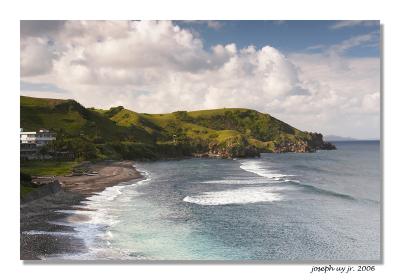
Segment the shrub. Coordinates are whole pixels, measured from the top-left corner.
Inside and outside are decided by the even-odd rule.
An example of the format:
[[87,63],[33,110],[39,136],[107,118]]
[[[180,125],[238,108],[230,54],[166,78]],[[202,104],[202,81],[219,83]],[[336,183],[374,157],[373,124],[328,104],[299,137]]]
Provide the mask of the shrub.
[[20,172],[20,179],[21,181],[30,182],[32,180],[31,175],[26,173]]

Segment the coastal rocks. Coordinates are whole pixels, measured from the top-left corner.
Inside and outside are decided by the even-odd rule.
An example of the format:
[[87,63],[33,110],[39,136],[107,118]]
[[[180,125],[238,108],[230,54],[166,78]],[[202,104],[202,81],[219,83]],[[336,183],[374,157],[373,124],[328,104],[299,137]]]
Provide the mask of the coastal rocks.
[[332,143],[323,141],[323,136],[319,133],[309,133],[309,139],[305,140],[301,139],[294,141],[284,141],[277,143],[275,143],[273,152],[277,153],[292,152],[301,153],[314,152],[317,150],[335,150],[336,146]]
[[335,150],[336,148],[337,147],[333,144],[332,143],[323,141],[323,135],[320,133],[309,133],[311,140],[309,141],[309,145],[315,149],[318,150]]
[[222,143],[210,143],[209,146],[208,157],[230,158],[251,157],[259,157],[260,153],[257,148],[249,144],[245,137],[237,136],[228,138]]
[[293,152],[300,153],[313,152],[316,150],[311,146],[306,141],[300,140],[296,142],[289,141],[285,141],[280,143],[275,144],[275,147],[274,152],[277,153]]
[[22,198],[21,199],[21,203],[25,203],[53,194],[57,193],[62,190],[61,189],[61,185],[59,181],[58,180],[54,180],[54,181],[42,185],[37,187],[37,189],[31,192]]
[[[208,150],[209,151],[191,154],[195,157],[212,158],[230,158],[253,157],[259,157],[261,152],[266,152],[265,149],[250,144],[246,137],[239,135],[226,138],[221,142],[213,142],[208,145]],[[307,153],[314,152],[318,150],[334,150],[337,148],[331,143],[323,141],[323,137],[322,134],[316,133],[309,133],[303,138],[298,137],[291,139],[287,139],[273,142],[268,152],[279,153],[293,152],[296,153]]]
[[335,150],[337,149],[335,145],[329,142],[325,142],[317,149],[324,150]]
[[207,153],[193,153],[192,156],[196,158],[208,158],[209,156],[209,154]]

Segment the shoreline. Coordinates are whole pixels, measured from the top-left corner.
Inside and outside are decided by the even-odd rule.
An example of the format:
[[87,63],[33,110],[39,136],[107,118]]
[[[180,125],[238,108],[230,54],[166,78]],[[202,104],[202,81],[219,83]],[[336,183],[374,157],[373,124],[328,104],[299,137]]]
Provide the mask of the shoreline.
[[93,176],[57,176],[56,179],[61,183],[61,191],[20,205],[20,260],[40,260],[42,256],[85,252],[86,248],[83,241],[73,236],[74,229],[70,226],[54,223],[56,221],[62,221],[71,215],[58,212],[58,210],[75,210],[86,198],[118,184],[143,178],[142,174],[136,170],[132,161],[122,161],[118,162],[108,161],[107,162],[91,163],[86,164],[89,168],[98,173]]

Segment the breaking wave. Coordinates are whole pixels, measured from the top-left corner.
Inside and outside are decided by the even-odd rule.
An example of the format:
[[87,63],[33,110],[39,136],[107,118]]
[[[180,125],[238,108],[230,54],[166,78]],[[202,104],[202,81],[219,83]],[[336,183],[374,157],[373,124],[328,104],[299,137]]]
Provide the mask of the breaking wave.
[[[100,259],[140,259],[135,252],[118,250],[114,249],[111,243],[114,234],[108,229],[112,226],[120,222],[118,219],[119,215],[124,208],[123,205],[128,204],[133,197],[141,195],[142,194],[135,189],[139,186],[151,180],[150,174],[146,171],[137,169],[144,177],[143,179],[132,183],[127,183],[109,187],[104,190],[89,197],[78,206],[78,210],[58,210],[57,212],[65,213],[70,215],[66,220],[60,221],[52,221],[51,224],[54,224],[72,227],[75,232],[67,233],[62,232],[53,234],[68,235],[72,235],[84,241],[88,251],[84,253],[58,256],[52,256],[46,258],[48,259],[55,259],[59,258],[66,259],[85,259],[89,260]],[[25,234],[50,234],[47,232],[28,232]],[[79,218],[84,216],[85,219]]]
[[200,182],[203,184],[214,184],[233,185],[248,185],[267,184],[276,184],[281,182],[279,181],[271,181],[270,179],[266,178],[260,178],[258,179],[253,178],[249,179],[234,179],[216,180],[212,180]]
[[321,188],[311,185],[302,183],[301,181],[293,179],[288,179],[285,177],[291,177],[296,175],[290,175],[286,174],[276,173],[260,165],[258,161],[251,160],[242,162],[240,168],[246,171],[254,173],[262,177],[267,178],[275,183],[278,182],[285,182],[302,188],[317,193],[324,195],[328,195],[337,197],[345,199],[356,200],[353,196]]
[[219,205],[240,204],[244,204],[262,202],[270,202],[279,201],[283,199],[283,195],[278,192],[285,188],[273,187],[247,187],[238,189],[221,191],[211,192],[205,192],[201,194],[192,196],[186,196],[183,201],[196,204],[203,205]]
[[288,177],[295,176],[293,175],[277,173],[271,170],[269,170],[261,166],[258,161],[246,161],[241,163],[240,168],[246,171],[251,172],[263,177],[274,180],[279,180],[283,178]]

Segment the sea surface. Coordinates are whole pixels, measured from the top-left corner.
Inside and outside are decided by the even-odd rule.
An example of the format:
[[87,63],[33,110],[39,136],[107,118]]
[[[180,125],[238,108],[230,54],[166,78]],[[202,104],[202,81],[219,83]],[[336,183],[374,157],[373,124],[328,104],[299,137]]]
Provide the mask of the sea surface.
[[145,179],[111,187],[93,197],[77,210],[63,211],[82,218],[66,224],[74,228],[76,237],[84,239],[88,252],[72,255],[54,256],[62,259],[165,260],[253,260],[276,261],[355,260],[380,260],[381,173],[380,162],[380,143],[376,141],[355,142],[336,142],[337,151],[320,151],[313,153],[262,154],[261,158],[229,160],[217,159],[191,159],[142,163],[135,163],[136,168],[144,174]]

